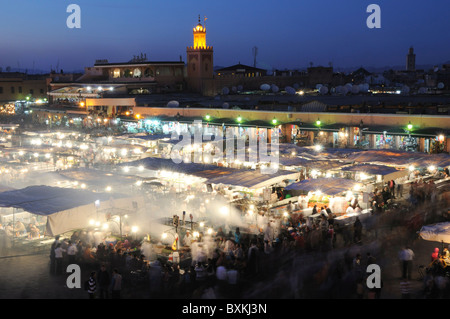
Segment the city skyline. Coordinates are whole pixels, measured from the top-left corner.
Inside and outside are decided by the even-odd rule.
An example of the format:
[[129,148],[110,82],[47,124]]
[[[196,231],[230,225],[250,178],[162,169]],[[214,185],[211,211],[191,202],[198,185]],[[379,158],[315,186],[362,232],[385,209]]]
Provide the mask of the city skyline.
[[450,6],[446,1],[437,0],[430,3],[400,0],[393,3],[383,0],[375,1],[381,8],[381,29],[369,29],[365,23],[369,15],[365,8],[374,1],[353,1],[339,2],[330,0],[310,1],[261,1],[257,3],[232,1],[211,3],[203,0],[185,2],[176,0],[168,2],[112,1],[101,0],[93,1],[79,0],[75,2],[81,7],[81,29],[69,29],[66,25],[68,3],[62,3],[49,0],[34,2],[19,0],[3,6],[0,25],[4,31],[1,35],[0,65],[4,70],[8,65],[13,69],[43,70],[60,69],[71,71],[94,65],[96,59],[107,59],[111,62],[126,62],[136,55],[144,52],[151,61],[186,61],[186,47],[192,45],[192,29],[197,23],[199,14],[203,25],[206,16],[207,44],[214,47],[215,66],[227,66],[239,63],[253,65],[252,48],[258,46],[257,67],[268,69],[298,69],[307,67],[311,64],[327,66],[331,63],[336,68],[404,66],[408,49],[414,47],[417,58],[416,65],[437,65],[450,61],[450,45],[444,39],[450,23],[445,16]]

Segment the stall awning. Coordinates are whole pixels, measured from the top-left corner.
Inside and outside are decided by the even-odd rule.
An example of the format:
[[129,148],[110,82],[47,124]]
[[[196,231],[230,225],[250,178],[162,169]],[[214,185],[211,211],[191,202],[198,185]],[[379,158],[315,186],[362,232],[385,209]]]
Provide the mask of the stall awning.
[[349,166],[343,167],[342,166],[341,171],[354,172],[362,172],[366,174],[373,175],[380,175],[384,176],[398,171],[398,169],[394,167],[387,166],[381,165],[361,164],[358,164],[356,165]]
[[355,172],[363,173],[369,175],[377,175],[382,176],[383,181],[395,180],[402,177],[407,176],[409,171],[406,169],[399,169],[395,167],[388,166],[382,165],[362,164],[352,165],[352,166],[343,167],[339,170],[347,172]]
[[320,178],[316,179],[309,179],[294,183],[284,188],[288,191],[295,190],[307,192],[311,192],[320,191],[324,194],[333,196],[353,189],[357,185],[361,186],[362,184],[350,179],[334,178]]
[[95,193],[90,191],[77,189],[53,187],[41,185],[37,186],[31,186],[21,189],[7,191],[0,193],[0,207],[11,207],[20,208],[30,213],[46,216],[59,212],[88,204],[94,205],[96,200],[102,201],[106,201],[114,197],[124,197],[116,194],[104,193]]
[[243,187],[254,189],[266,187],[280,183],[286,180],[296,179],[299,176],[297,172],[282,170],[272,173],[265,173],[258,170],[242,169],[222,167],[210,164],[192,163],[176,163],[170,159],[155,158],[149,157],[144,159],[124,164],[130,166],[137,166],[142,165],[146,168],[152,170],[162,170],[181,173],[194,176],[205,179],[205,183],[220,184]]
[[289,171],[279,171],[275,173],[271,174],[264,174],[257,170],[240,170],[242,171],[233,172],[232,174],[224,175],[217,177],[212,177],[208,179],[208,182],[214,184],[220,184],[237,186],[244,187],[252,189],[257,189],[266,187],[270,187],[277,184],[281,183],[286,180],[294,180],[298,178],[298,173]]
[[346,160],[349,161],[363,163],[373,163],[386,164],[400,166],[406,166],[413,165],[417,167],[426,167],[430,165],[433,165],[437,167],[445,167],[450,166],[450,155],[445,153],[437,154],[430,154],[415,152],[409,152],[397,150],[368,150],[356,152],[347,156]]
[[442,242],[446,243],[450,243],[450,222],[442,222],[444,223],[440,223],[429,225],[423,226],[419,232],[420,237],[425,240],[430,241]]

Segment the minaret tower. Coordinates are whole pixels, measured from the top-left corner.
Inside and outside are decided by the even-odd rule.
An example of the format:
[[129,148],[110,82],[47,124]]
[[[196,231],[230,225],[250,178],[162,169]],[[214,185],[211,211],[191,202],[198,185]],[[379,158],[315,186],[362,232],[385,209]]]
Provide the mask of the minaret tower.
[[408,52],[406,66],[406,71],[415,71],[416,69],[416,54],[415,56],[413,47],[411,47]]
[[206,28],[201,23],[199,14],[199,18],[197,26],[193,28],[193,46],[187,48],[187,79],[188,89],[196,92],[203,93],[205,88],[205,80],[213,79],[213,47],[207,46],[206,43]]

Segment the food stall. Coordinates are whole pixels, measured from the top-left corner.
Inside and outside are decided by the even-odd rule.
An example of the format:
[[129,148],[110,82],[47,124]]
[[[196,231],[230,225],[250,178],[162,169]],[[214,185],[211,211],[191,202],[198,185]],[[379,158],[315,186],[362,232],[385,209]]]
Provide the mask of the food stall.
[[316,206],[318,211],[325,206],[331,209],[332,213],[335,215],[338,222],[348,223],[350,219],[356,217],[357,213],[353,215],[346,210],[351,205],[353,208],[357,203],[361,208],[361,215],[370,212],[368,208],[368,199],[365,195],[364,185],[353,180],[340,178],[318,178],[316,179],[309,179],[296,183],[290,185],[285,188],[286,191],[297,197],[297,201],[300,209],[295,213],[300,213],[304,216],[313,219],[318,218],[320,214],[313,214],[313,207]]

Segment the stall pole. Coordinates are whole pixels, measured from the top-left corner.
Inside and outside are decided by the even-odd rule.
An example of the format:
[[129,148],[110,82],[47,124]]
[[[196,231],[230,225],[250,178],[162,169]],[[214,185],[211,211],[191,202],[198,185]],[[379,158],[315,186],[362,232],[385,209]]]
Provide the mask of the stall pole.
[[16,222],[15,221],[15,216],[16,208],[13,208],[13,237],[12,246],[14,247],[16,237],[15,226]]

